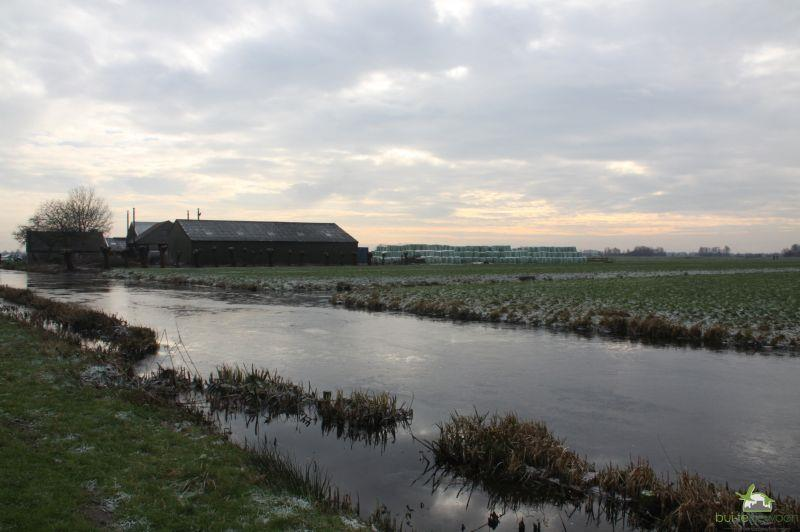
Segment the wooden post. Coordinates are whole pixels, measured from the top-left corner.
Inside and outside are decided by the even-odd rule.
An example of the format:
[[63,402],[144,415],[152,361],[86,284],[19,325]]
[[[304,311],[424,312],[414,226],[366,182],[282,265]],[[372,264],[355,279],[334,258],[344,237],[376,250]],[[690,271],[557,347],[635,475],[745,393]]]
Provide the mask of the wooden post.
[[165,268],[166,266],[166,253],[168,246],[164,243],[159,243],[158,246],[159,256],[160,268]]
[[110,259],[109,261],[110,248],[106,246],[104,246],[100,248],[100,249],[103,256],[103,268],[107,270],[110,269]]
[[74,271],[75,268],[74,265],[72,257],[72,253],[73,253],[71,249],[65,249],[64,252],[64,256],[65,264],[67,271]]
[[141,246],[138,248],[140,263],[142,268],[148,268],[148,258],[149,250],[147,246]]

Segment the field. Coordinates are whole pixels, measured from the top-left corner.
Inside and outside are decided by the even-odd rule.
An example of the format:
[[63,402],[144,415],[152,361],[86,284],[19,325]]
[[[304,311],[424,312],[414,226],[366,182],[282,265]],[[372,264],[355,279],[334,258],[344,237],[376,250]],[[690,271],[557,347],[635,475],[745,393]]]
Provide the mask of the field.
[[114,270],[106,274],[114,278],[157,281],[178,284],[192,284],[263,290],[334,290],[339,283],[347,283],[356,286],[375,285],[448,283],[515,280],[522,276],[535,276],[556,279],[583,278],[587,277],[680,275],[684,272],[720,272],[777,270],[790,269],[800,271],[800,259],[783,259],[777,260],[729,258],[615,258],[609,263],[595,262],[576,264],[500,264],[440,265],[334,266],[276,267],[160,268]]
[[617,334],[645,339],[670,341],[677,340],[701,342],[716,347],[728,344],[740,347],[762,347],[766,346],[797,347],[800,342],[800,272],[770,272],[766,273],[740,273],[654,277],[630,277],[544,281],[451,284],[447,285],[403,286],[357,289],[335,295],[334,300],[349,307],[379,310],[386,309],[444,318],[516,323],[572,330]]
[[[136,389],[95,387],[82,381],[88,366],[102,362],[73,343],[0,316],[0,471],[0,529],[19,530],[176,529],[187,530],[228,528],[270,530],[303,529],[327,530],[348,528],[340,515],[321,509],[300,490],[280,487],[283,482],[290,484],[291,471],[265,455],[254,461],[253,455],[231,443],[186,412],[166,403],[161,404]],[[347,519],[357,529],[359,522]]]

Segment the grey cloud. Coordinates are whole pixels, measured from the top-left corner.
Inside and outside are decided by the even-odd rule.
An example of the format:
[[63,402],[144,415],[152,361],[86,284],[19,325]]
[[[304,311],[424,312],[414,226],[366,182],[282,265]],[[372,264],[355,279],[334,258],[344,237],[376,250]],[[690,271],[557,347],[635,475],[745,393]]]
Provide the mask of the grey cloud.
[[[25,178],[54,171],[54,161],[21,160],[17,155],[37,131],[55,132],[58,105],[110,106],[143,138],[158,138],[156,156],[192,159],[162,171],[173,193],[185,192],[186,174],[290,184],[287,190],[262,196],[245,193],[217,200],[226,208],[293,207],[299,211],[334,199],[395,205],[410,219],[424,220],[445,217],[459,207],[458,194],[473,189],[520,193],[527,201],[544,200],[566,212],[657,213],[788,216],[800,198],[800,131],[795,118],[800,112],[800,10],[796,2],[710,2],[687,4],[653,2],[476,4],[467,19],[438,22],[433,4],[427,1],[306,3],[210,2],[63,3],[7,2],[0,6],[0,69],[5,63],[42,84],[42,94],[1,90],[0,168],[9,187],[33,187]],[[441,159],[445,163],[378,164],[352,156],[374,157],[393,147],[421,150]],[[127,168],[116,181],[121,192],[144,195],[161,180],[147,171],[133,177]],[[609,172],[603,161],[634,161],[648,172],[636,175]],[[58,139],[97,155],[98,144],[79,135]],[[469,70],[458,80],[445,74],[458,65]],[[374,73],[382,74],[375,87],[358,87]],[[527,162],[520,166],[493,164],[500,158]],[[741,237],[756,245],[762,238]]]

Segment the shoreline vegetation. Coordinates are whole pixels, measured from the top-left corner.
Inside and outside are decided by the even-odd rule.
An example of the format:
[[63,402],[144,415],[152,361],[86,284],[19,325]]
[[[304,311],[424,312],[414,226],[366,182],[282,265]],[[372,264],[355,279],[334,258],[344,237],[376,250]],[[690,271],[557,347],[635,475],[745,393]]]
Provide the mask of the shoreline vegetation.
[[[337,490],[314,463],[302,469],[272,449],[243,449],[227,441],[213,420],[214,407],[279,415],[298,415],[310,405],[325,422],[364,431],[389,430],[411,423],[411,411],[388,394],[327,392],[322,396],[268,371],[225,366],[205,380],[185,369],[162,368],[142,378],[130,374],[134,358],[115,350],[82,348],[71,329],[44,330],[47,322],[11,311],[0,317],[0,439],[0,459],[5,470],[13,472],[0,485],[0,525],[32,528],[68,525],[80,529],[113,525],[119,528],[223,526],[261,527],[272,531],[300,527],[322,530],[397,529],[387,509],[379,507],[366,524],[356,518],[360,504]],[[714,526],[717,514],[738,513],[736,493],[686,471],[676,471],[677,481],[658,475],[642,458],[622,468],[612,464],[599,468],[570,449],[540,422],[523,421],[513,414],[488,416],[453,414],[450,420],[438,425],[438,438],[423,443],[432,487],[456,481],[487,490],[493,502],[504,507],[522,504],[598,507],[597,519],[647,528],[703,529]],[[68,323],[65,317],[97,312],[74,304],[46,305],[47,298],[9,291],[3,293],[50,308],[50,323]],[[779,517],[800,514],[800,505],[794,498],[776,496]],[[197,408],[197,391],[209,398],[210,409]],[[32,501],[42,502],[43,510],[33,515],[25,511]]]
[[[371,526],[357,517],[357,508],[349,497],[341,495],[316,463],[301,467],[271,448],[242,448],[227,440],[209,413],[177,399],[186,390],[176,370],[162,368],[147,377],[135,377],[131,367],[144,351],[130,341],[89,349],[82,340],[95,340],[106,323],[119,327],[118,319],[78,305],[54,302],[22,290],[2,288],[2,297],[32,304],[30,313],[5,305],[0,320],[0,462],[4,474],[0,484],[0,528],[89,530],[110,527],[128,530],[164,529],[237,528],[281,531],[290,528],[322,530],[371,530]],[[138,335],[141,345],[150,346],[150,334]],[[96,328],[74,317],[91,318]],[[46,312],[46,320],[36,312]]]
[[654,343],[700,346],[715,349],[727,347],[754,351],[770,349],[793,352],[800,348],[800,260],[726,259],[696,259],[645,259],[600,263],[537,265],[425,265],[361,267],[233,268],[158,268],[110,271],[106,276],[136,283],[179,286],[204,286],[272,293],[325,292],[333,304],[360,310],[402,312],[426,317],[511,324]]
[[[639,529],[680,530],[710,530],[719,522],[719,516],[740,515],[741,501],[736,491],[713,483],[685,470],[675,471],[676,481],[656,473],[646,460],[640,458],[623,467],[612,464],[598,467],[568,448],[563,441],[552,434],[544,423],[520,420],[515,414],[493,415],[475,413],[468,415],[454,413],[449,421],[437,425],[439,434],[435,440],[421,442],[434,458],[428,462],[426,473],[430,474],[429,482],[436,485],[443,475],[461,477],[471,485],[491,490],[493,486],[512,485],[516,505],[526,503],[526,493],[535,493],[554,504],[572,504],[594,509],[590,513],[604,515],[614,521],[618,518],[629,526]],[[787,524],[796,527],[800,518],[800,502],[793,498],[776,496],[776,509],[766,517],[752,515],[753,525],[782,528]]]

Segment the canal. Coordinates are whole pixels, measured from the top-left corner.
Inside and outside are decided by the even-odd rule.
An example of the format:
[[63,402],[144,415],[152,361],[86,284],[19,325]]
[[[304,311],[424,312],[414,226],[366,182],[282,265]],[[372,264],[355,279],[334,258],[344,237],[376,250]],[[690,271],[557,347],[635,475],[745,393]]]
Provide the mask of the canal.
[[[481,491],[459,492],[458,485],[430,487],[423,475],[422,446],[412,438],[429,439],[436,435],[436,423],[446,420],[452,412],[516,412],[523,418],[542,420],[573,449],[599,465],[646,457],[659,472],[667,473],[686,468],[715,481],[742,489],[752,482],[782,494],[800,496],[800,385],[800,357],[656,346],[490,324],[446,322],[395,314],[351,311],[329,305],[327,295],[292,295],[283,297],[206,288],[167,289],[135,285],[83,275],[61,276],[0,271],[0,284],[29,288],[54,299],[86,304],[165,333],[170,340],[180,338],[203,375],[223,363],[269,368],[297,382],[309,382],[319,390],[356,388],[390,392],[415,408],[411,431],[401,431],[384,446],[351,441],[323,433],[318,425],[286,420],[253,423],[236,416],[223,420],[237,441],[254,445],[275,445],[301,464],[316,460],[342,491],[357,496],[363,513],[370,513],[378,500],[422,530],[474,530],[487,523],[489,495]],[[543,530],[609,530],[613,527],[602,518],[597,523],[581,511],[534,502],[501,515],[499,530],[517,530],[517,518],[543,523]],[[165,362],[163,355],[146,363]]]

